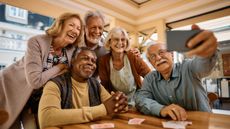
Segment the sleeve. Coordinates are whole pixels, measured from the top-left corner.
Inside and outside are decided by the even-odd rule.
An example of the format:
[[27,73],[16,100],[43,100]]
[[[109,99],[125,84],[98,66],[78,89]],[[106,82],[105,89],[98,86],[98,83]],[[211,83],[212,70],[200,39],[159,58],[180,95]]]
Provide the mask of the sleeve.
[[83,123],[91,121],[99,117],[106,116],[107,114],[104,104],[101,104],[97,106],[91,107],[84,107],[77,109],[61,109],[61,101],[60,92],[58,86],[53,82],[50,81],[45,85],[42,96],[40,100],[38,112],[39,122],[40,127],[43,128],[54,126],[59,126],[63,125],[72,124]]
[[[25,56],[25,70],[26,78],[29,83],[33,88],[37,89],[41,87],[50,79],[58,75],[58,74],[61,70],[59,67],[55,66],[48,70],[44,71],[43,70],[43,65],[42,52],[41,48],[42,49],[41,45],[38,43],[42,41],[42,42],[46,43],[45,40],[39,40],[35,37],[29,39],[27,49]],[[48,44],[48,41],[47,42]]]
[[154,99],[152,85],[151,80],[152,76],[147,75],[144,80],[143,85],[136,93],[134,97],[135,98],[136,108],[141,112],[147,115],[151,115],[160,116],[160,112],[161,110],[164,106],[159,103]]
[[101,92],[100,93],[102,103],[103,102],[110,98],[111,96],[107,90],[101,85],[100,88]]
[[200,78],[204,77],[210,74],[216,63],[217,57],[217,51],[213,56],[206,58],[199,57],[195,57],[195,58],[189,61],[189,70],[191,70],[194,75],[199,77]]
[[135,65],[135,67],[137,71],[138,74],[144,78],[146,74],[147,75],[151,70],[141,57],[137,57],[137,56],[130,52],[128,52],[128,54],[132,59]]
[[102,86],[104,86],[107,91],[110,92],[109,84],[110,80],[110,76],[106,68],[107,66],[106,67],[107,62],[106,64],[106,59],[104,55],[103,57],[99,58],[99,63],[98,67],[99,75],[101,82]]

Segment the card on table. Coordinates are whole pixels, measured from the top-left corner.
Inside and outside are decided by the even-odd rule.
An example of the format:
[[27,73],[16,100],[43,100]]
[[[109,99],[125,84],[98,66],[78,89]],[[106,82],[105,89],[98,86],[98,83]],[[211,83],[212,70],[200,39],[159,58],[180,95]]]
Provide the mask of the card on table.
[[162,122],[163,127],[166,128],[181,129],[186,129],[187,124],[188,125],[192,125],[192,122],[190,121],[168,121],[166,122]]
[[90,125],[91,129],[101,129],[110,128],[114,128],[115,127],[114,123],[103,123],[101,124],[94,124]]
[[134,119],[130,119],[128,122],[128,124],[140,124],[146,119],[138,118],[132,118]]
[[[177,30],[173,31],[166,31],[167,41],[167,48],[169,51],[173,51],[184,52],[191,50],[191,48],[188,48],[187,45],[188,41],[194,37],[199,33],[202,31],[200,30]],[[194,47],[193,48],[197,47],[198,45],[199,47],[199,44]]]

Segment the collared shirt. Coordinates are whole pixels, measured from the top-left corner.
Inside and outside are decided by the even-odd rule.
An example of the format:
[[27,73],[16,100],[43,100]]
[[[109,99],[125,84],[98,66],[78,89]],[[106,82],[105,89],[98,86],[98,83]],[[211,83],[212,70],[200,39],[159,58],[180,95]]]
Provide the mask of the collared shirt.
[[144,80],[142,88],[138,90],[135,96],[136,107],[143,113],[146,114],[160,116],[160,112],[163,107],[171,104],[175,104],[179,105],[187,110],[192,110],[212,112],[211,111],[208,101],[207,94],[204,88],[201,83],[201,78],[206,76],[210,73],[216,62],[217,55],[216,53],[213,57],[207,58],[196,57],[193,59],[187,59],[180,63],[174,64],[172,73],[169,80],[165,80],[158,71],[153,71],[146,76]]

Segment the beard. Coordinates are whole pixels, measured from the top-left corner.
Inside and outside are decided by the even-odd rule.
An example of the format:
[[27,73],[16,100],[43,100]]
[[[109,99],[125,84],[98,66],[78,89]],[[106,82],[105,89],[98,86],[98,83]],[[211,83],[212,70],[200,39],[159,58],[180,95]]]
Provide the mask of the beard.
[[91,37],[89,34],[88,30],[86,28],[86,40],[91,43],[94,44],[99,44],[99,42],[101,39],[101,37],[95,38]]

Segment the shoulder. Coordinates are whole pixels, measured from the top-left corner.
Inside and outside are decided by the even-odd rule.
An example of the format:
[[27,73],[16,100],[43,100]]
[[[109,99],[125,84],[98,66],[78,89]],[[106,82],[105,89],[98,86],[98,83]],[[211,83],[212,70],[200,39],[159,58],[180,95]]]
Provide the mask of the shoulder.
[[156,71],[152,71],[148,73],[144,78],[144,80],[150,82],[155,80],[160,76],[157,74],[160,74]]
[[47,46],[51,44],[52,39],[53,38],[47,35],[43,34],[44,35],[38,35],[31,37],[28,41],[28,46],[32,46],[36,45],[43,46]]
[[45,85],[43,91],[43,93],[48,93],[55,92],[60,93],[60,91],[56,83],[52,81],[48,81]]
[[110,59],[111,54],[109,53],[108,53],[104,55],[99,58],[100,61],[106,61]]

